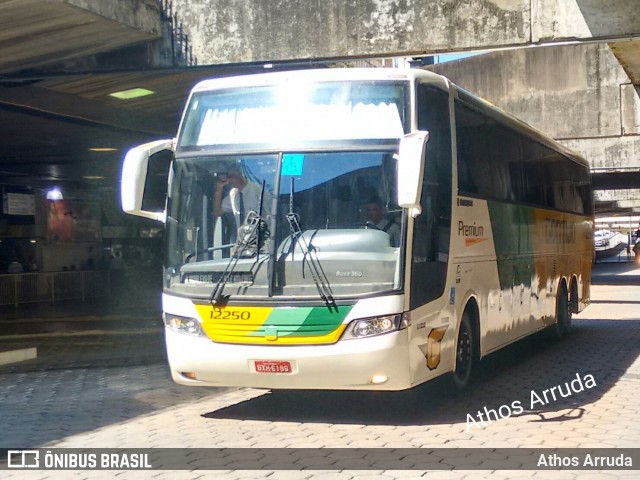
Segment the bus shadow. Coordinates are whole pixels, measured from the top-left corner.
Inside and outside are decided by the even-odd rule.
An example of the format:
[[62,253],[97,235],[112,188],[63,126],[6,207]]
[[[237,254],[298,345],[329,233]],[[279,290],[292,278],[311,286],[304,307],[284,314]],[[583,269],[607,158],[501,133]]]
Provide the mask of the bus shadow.
[[[374,425],[393,425],[397,426],[464,423],[468,413],[473,416],[484,408],[495,409],[519,400],[525,411],[520,415],[533,415],[532,421],[569,421],[579,419],[584,406],[596,401],[611,388],[638,356],[640,345],[636,340],[640,334],[640,318],[632,320],[607,320],[581,319],[574,322],[575,328],[570,336],[561,341],[554,341],[544,332],[528,337],[485,358],[476,372],[474,383],[467,391],[459,393],[450,388],[446,378],[440,378],[411,390],[399,392],[288,391],[275,391],[254,399],[204,414],[207,419],[222,419]],[[544,390],[576,380],[578,375],[584,380],[585,375],[592,375],[596,383],[595,387],[583,389],[566,397],[531,403],[533,390],[542,400]]]

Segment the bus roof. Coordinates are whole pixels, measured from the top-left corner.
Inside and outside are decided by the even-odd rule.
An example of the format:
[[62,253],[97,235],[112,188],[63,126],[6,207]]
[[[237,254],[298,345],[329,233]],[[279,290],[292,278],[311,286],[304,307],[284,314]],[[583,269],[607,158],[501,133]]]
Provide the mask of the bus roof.
[[442,76],[435,73],[417,69],[367,68],[326,68],[322,69],[296,70],[281,72],[274,72],[237,76],[216,78],[204,80],[195,85],[192,91],[197,92],[231,88],[278,84],[288,81],[300,81],[304,80],[323,81],[381,81],[385,80],[408,81],[419,78],[430,83],[440,84],[443,88],[448,89],[448,81]]

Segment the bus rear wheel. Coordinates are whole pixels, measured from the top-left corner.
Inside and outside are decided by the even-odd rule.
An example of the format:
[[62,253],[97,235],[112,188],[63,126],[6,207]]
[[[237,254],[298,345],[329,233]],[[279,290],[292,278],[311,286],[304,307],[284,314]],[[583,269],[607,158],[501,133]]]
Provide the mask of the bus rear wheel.
[[559,288],[556,306],[556,321],[553,327],[553,336],[557,339],[561,339],[570,333],[572,325],[572,307],[569,301],[567,289],[564,284]]
[[451,379],[454,387],[460,391],[465,389],[469,384],[476,361],[476,344],[469,311],[465,310],[463,314],[456,344],[456,357],[455,368],[451,375]]

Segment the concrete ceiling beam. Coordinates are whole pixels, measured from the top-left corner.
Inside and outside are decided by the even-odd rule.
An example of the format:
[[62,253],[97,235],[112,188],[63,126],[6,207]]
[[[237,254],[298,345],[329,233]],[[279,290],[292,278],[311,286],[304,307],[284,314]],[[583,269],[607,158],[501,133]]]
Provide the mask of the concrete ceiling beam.
[[105,2],[73,0],[0,0],[0,70],[4,73],[37,68],[56,63],[109,51],[130,45],[160,38],[160,8],[155,0],[121,0]]

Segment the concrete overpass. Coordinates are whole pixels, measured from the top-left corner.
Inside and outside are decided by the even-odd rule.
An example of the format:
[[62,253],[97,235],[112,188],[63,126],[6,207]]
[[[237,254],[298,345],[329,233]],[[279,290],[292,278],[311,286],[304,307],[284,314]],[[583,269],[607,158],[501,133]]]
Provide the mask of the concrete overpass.
[[636,2],[624,0],[427,0],[328,0],[321,2],[305,2],[285,0],[246,2],[234,0],[173,0],[200,64],[356,57],[409,56],[457,51],[483,50],[578,42],[615,42],[614,51],[635,83],[640,80],[640,42],[628,40],[640,37],[640,14]]
[[167,41],[172,39],[189,54],[190,49],[200,65],[374,57],[410,56],[460,51],[487,50],[580,42],[610,42],[614,52],[634,83],[640,82],[640,40],[640,15],[636,4],[627,0],[411,0],[329,0],[321,2],[302,2],[295,0],[263,0],[252,2],[233,0],[117,0],[107,2],[96,0],[0,0],[0,72],[76,70],[89,67],[100,69],[129,66],[136,68],[169,65],[176,46]]

